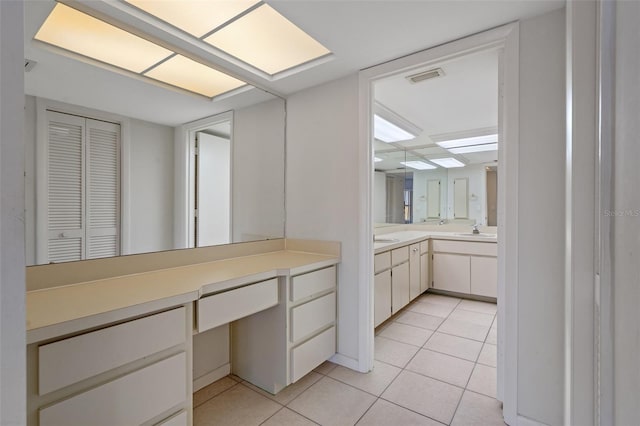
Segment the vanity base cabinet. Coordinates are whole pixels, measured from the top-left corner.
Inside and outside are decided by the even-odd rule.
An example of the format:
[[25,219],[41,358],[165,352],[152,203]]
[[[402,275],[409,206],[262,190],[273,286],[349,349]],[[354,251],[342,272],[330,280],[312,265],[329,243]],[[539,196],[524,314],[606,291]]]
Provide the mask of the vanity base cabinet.
[[410,257],[409,258],[409,294],[410,300],[414,300],[417,297],[422,293],[421,288],[421,282],[420,243],[416,243],[409,246]]
[[406,262],[391,268],[391,313],[394,314],[400,310],[410,302],[410,278],[409,263]]
[[391,302],[392,298],[391,291],[391,270],[387,270],[374,275],[374,327],[377,327],[391,316]]
[[437,253],[433,255],[433,288],[460,293],[470,293],[471,287],[470,264],[470,257],[466,255]]
[[477,295],[496,298],[497,296],[497,258],[493,257],[487,257],[471,256],[471,293]]

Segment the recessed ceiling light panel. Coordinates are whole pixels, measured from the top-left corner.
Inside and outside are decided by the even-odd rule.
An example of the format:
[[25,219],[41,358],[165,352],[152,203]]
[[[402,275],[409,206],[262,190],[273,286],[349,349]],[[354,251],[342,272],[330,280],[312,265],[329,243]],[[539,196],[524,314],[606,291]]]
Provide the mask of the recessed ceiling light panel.
[[404,166],[418,170],[423,170],[436,169],[436,167],[430,164],[420,161],[407,161],[405,162],[399,162]]
[[451,153],[456,154],[474,153],[477,152],[495,151],[499,148],[497,143],[491,143],[489,144],[474,145],[448,149]]
[[272,75],[329,54],[329,50],[284,17],[268,5],[263,4],[205,38],[204,41],[252,66]]
[[58,2],[52,11],[36,34],[35,39],[105,63],[137,73],[141,72],[174,53],[169,50],[84,13],[83,13]]
[[454,158],[449,157],[449,158],[428,159],[430,161],[441,166],[441,167],[448,168],[464,167],[466,165],[465,164]]
[[156,0],[124,0],[128,3],[198,38],[203,36],[257,4],[260,0],[211,0],[207,1],[199,0],[160,1]]
[[447,149],[461,147],[465,146],[487,144],[494,143],[498,142],[498,134],[493,134],[489,135],[479,136],[436,142],[436,144],[443,148]]
[[409,140],[414,139],[416,136],[410,133],[396,125],[384,119],[378,115],[374,113],[374,137],[380,141],[388,143]]
[[209,97],[213,97],[237,88],[246,84],[242,81],[181,55],[176,55],[145,73],[144,75],[163,82]]

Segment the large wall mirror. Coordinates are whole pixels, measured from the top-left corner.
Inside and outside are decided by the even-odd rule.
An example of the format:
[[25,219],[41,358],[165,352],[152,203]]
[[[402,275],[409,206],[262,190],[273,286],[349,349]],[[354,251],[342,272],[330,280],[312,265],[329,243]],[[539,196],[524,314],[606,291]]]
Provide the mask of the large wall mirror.
[[376,82],[374,86],[374,195],[374,223],[378,226],[393,224],[458,222],[497,226],[498,90],[498,52],[489,50],[388,77]]
[[247,84],[212,99],[132,75],[63,51],[34,40],[34,36],[55,5],[52,1],[25,2],[25,56],[28,60],[25,76],[25,174],[26,194],[25,226],[28,264],[42,264],[284,237],[285,100]]

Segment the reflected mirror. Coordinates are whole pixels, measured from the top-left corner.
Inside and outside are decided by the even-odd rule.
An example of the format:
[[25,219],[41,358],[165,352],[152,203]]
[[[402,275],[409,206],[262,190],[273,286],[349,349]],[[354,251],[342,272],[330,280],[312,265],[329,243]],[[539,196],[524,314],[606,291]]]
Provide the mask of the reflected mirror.
[[247,84],[212,99],[136,75],[47,45],[33,38],[55,5],[53,1],[25,2],[25,140],[26,148],[25,171],[26,195],[25,223],[28,264],[40,264],[284,237],[284,138],[285,100]]
[[374,196],[374,225],[417,223],[445,223],[451,221],[496,226],[498,135],[498,51],[490,50],[467,55],[449,61],[420,68],[382,79],[374,84]]

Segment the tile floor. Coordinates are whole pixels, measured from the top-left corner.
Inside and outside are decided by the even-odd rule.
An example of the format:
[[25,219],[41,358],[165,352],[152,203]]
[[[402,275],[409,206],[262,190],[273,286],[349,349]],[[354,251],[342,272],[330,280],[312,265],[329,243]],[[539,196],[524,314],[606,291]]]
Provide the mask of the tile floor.
[[431,294],[426,294],[419,297],[401,312],[376,330],[374,371],[364,374],[327,362],[297,382],[274,396],[259,389],[235,376],[228,376],[194,394],[194,426],[223,425],[370,425],[393,426],[418,425],[503,425],[500,404],[496,399],[496,305]]

